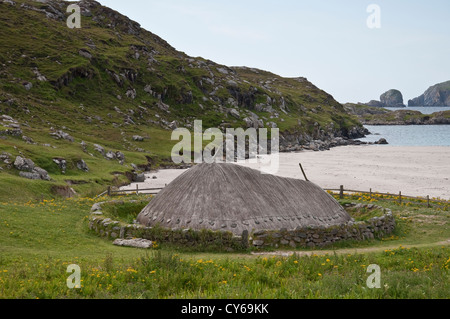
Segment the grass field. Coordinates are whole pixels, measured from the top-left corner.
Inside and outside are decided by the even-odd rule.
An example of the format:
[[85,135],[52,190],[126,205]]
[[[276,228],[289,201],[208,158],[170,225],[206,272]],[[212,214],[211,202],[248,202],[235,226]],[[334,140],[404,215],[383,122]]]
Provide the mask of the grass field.
[[[448,298],[450,277],[449,218],[449,207],[439,210],[381,202],[377,204],[390,206],[397,218],[398,226],[394,235],[383,240],[374,240],[361,243],[341,243],[325,250],[299,251],[289,257],[279,256],[277,252],[266,251],[259,255],[248,252],[224,253],[185,251],[159,243],[153,250],[147,251],[113,246],[109,241],[99,238],[89,231],[87,223],[88,213],[95,200],[91,198],[63,199],[29,202],[0,202],[0,298],[25,298],[29,299],[64,298],[210,298],[284,298]],[[75,263],[81,267],[82,289],[69,289],[66,284],[68,276],[67,266]],[[369,289],[366,284],[368,278],[367,267],[375,263],[381,267],[381,289]]]

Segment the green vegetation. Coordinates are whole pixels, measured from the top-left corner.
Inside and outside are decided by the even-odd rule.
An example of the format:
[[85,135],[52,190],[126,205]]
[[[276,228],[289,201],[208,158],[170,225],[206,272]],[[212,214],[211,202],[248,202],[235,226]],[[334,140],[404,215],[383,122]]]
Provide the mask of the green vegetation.
[[[113,246],[110,241],[99,238],[88,230],[87,222],[89,210],[93,203],[106,199],[77,198],[23,202],[0,202],[0,298],[233,298],[448,298],[450,257],[448,221],[450,217],[448,207],[440,210],[418,206],[401,206],[395,203],[376,201],[371,203],[391,208],[398,222],[396,233],[390,238],[330,247],[323,250],[298,250],[292,257],[279,257],[276,252],[267,252],[260,256],[238,253],[187,252],[159,242],[153,250],[147,251]],[[80,265],[82,272],[82,289],[70,289],[66,288],[67,268],[71,264]],[[372,264],[380,265],[382,273],[382,289],[367,289],[366,282],[368,276],[367,267]],[[150,199],[136,196],[114,198],[125,201],[123,208],[138,209],[138,203],[129,203],[129,199]]]
[[125,202],[122,204],[112,203],[104,204],[102,207],[102,211],[105,216],[113,220],[123,222],[128,224],[132,224],[137,217],[140,212],[148,205],[150,199],[147,196],[146,199],[135,202],[136,201],[130,202]]

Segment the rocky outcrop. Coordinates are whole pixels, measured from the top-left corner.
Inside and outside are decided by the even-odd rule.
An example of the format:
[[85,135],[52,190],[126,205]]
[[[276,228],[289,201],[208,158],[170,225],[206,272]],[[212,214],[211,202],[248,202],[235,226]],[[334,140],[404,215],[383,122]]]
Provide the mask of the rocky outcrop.
[[441,83],[431,87],[422,95],[418,97],[408,101],[408,106],[412,107],[417,106],[450,106],[450,81],[446,81],[448,82]]
[[382,104],[386,107],[405,107],[403,100],[403,96],[401,92],[393,89],[388,91],[380,96],[380,100]]
[[401,92],[398,90],[393,89],[386,92],[380,96],[380,101],[373,100],[369,102],[364,104],[365,105],[373,107],[406,107],[403,100],[403,96]]
[[74,138],[67,133],[66,133],[61,130],[57,131],[49,134],[52,136],[52,137],[58,140],[64,139],[70,142],[74,142]]
[[28,179],[37,180],[43,180],[50,181],[51,179],[47,171],[35,165],[35,163],[30,159],[24,158],[20,156],[17,156],[15,161],[14,164],[15,168],[19,170],[19,174],[20,176]]

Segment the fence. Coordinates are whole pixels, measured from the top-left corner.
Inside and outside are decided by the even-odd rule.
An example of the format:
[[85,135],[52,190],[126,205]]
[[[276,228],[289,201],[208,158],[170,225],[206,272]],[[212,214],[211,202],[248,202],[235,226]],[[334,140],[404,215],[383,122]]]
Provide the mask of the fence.
[[110,186],[108,186],[108,189],[104,192],[98,195],[97,198],[100,197],[107,195],[108,197],[122,195],[129,193],[135,194],[137,195],[142,194],[151,195],[155,195],[159,193],[159,191],[163,190],[165,188],[146,188],[140,189],[138,184],[136,184],[136,189],[120,190],[115,190]]
[[338,192],[339,198],[343,200],[345,193],[356,194],[365,194],[369,196],[369,199],[392,201],[398,202],[400,205],[406,202],[414,201],[414,204],[425,205],[429,208],[432,207],[432,202],[437,202],[441,203],[444,202],[450,204],[450,201],[439,199],[433,199],[428,195],[424,197],[409,196],[402,194],[401,190],[398,194],[387,193],[373,192],[371,188],[369,192],[356,190],[345,189],[342,184],[339,189],[324,189],[325,191],[332,192]]
[[[432,202],[446,203],[450,204],[450,201],[439,199],[430,198],[430,196],[422,197],[410,196],[404,195],[401,191],[397,194],[376,192],[373,192],[371,188],[369,192],[365,191],[347,189],[346,190],[342,184],[339,189],[329,189],[325,188],[324,190],[328,192],[338,192],[333,195],[338,195],[340,199],[344,199],[344,195],[356,195],[354,194],[368,195],[368,199],[392,201],[398,202],[400,204],[408,202],[414,201],[414,204],[425,205],[429,208],[432,207]],[[110,185],[107,190],[101,194],[96,197],[105,196],[103,195],[114,196],[123,195],[129,193],[136,194],[157,195],[165,187],[159,188],[144,188],[140,189],[138,184],[136,184],[136,189],[120,190],[114,190]]]

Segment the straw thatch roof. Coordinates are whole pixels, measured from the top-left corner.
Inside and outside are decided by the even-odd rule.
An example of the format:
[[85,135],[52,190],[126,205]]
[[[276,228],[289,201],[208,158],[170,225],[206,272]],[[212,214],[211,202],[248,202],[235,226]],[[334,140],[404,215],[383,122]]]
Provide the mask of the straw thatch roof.
[[260,230],[279,230],[283,228],[294,231],[297,227],[314,226],[329,226],[347,223],[351,218],[337,201],[318,186],[310,182],[294,179],[262,174],[259,171],[233,164],[200,164],[190,169],[176,179],[157,195],[139,215],[138,222],[146,226],[159,226],[172,229],[192,229],[197,230],[206,229],[230,231],[239,235],[246,229],[250,232]]

